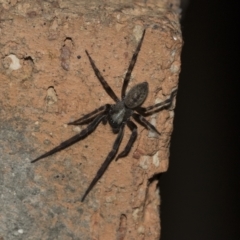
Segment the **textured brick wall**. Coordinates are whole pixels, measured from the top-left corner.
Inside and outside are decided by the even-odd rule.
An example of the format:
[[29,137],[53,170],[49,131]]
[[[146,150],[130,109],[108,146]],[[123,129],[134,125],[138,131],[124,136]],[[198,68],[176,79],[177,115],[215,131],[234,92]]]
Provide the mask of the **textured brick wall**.
[[[164,110],[148,118],[162,134],[158,137],[138,124],[138,137],[129,155],[113,163],[82,204],[81,197],[110,150],[116,137],[112,132],[110,126],[100,124],[96,131],[84,140],[65,150],[31,165],[31,160],[79,132],[83,127],[65,125],[70,121],[74,120],[106,103],[113,104],[113,100],[106,93],[96,77],[84,50],[88,50],[102,74],[114,91],[120,97],[122,82],[132,56],[145,28],[146,33],[139,57],[131,77],[129,88],[146,80],[149,84],[149,94],[144,104],[146,106],[165,100],[177,86],[180,69],[180,57],[182,42],[179,21],[178,1],[149,1],[146,5],[137,0],[127,5],[121,1],[121,4],[113,3],[104,4],[73,1],[24,1],[1,1],[0,38],[0,192],[0,239],[8,240],[15,239],[143,239],[159,239],[160,229],[159,211],[160,197],[158,192],[156,175],[168,169],[169,145],[172,128],[174,103],[170,110]],[[130,136],[130,130],[126,128],[120,151],[124,148]]]

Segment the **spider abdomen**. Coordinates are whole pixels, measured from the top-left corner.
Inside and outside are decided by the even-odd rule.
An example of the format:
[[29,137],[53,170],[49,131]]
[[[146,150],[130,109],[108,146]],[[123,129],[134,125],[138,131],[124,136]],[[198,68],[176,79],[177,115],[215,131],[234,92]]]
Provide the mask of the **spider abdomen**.
[[141,105],[145,100],[148,94],[148,84],[147,82],[143,82],[143,83],[138,84],[131,88],[127,94],[124,100],[125,105],[129,108],[132,109],[133,109]]

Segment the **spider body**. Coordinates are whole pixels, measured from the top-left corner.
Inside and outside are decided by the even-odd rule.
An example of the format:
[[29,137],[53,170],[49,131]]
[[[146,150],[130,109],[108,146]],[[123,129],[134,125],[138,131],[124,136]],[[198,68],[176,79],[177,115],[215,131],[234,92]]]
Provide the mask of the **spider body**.
[[113,129],[114,133],[120,127],[122,123],[124,123],[129,120],[133,113],[135,108],[139,106],[143,103],[146,98],[148,94],[148,85],[147,81],[142,83],[138,84],[131,88],[125,97],[125,98],[113,105],[111,105],[111,108],[108,115],[108,119],[109,123]]
[[144,102],[148,94],[148,83],[146,82],[141,83],[134,86],[126,93],[127,86],[130,80],[131,74],[137,60],[138,54],[141,48],[145,33],[144,29],[142,37],[133,55],[123,82],[121,94],[121,101],[116,95],[101,74],[88,52],[86,51],[87,56],[96,76],[109,96],[115,101],[115,104],[106,104],[102,106],[90,113],[73,122],[68,123],[68,125],[79,125],[88,124],[88,126],[80,132],[80,133],[65,141],[56,147],[35,159],[30,162],[35,162],[41,159],[49,156],[68,147],[85,138],[94,131],[101,122],[106,124],[108,121],[113,131],[117,136],[111,150],[82,197],[82,202],[91,190],[102,176],[116,155],[123,138],[125,125],[127,125],[131,132],[132,132],[127,144],[122,152],[117,155],[116,160],[123,157],[127,156],[137,137],[137,125],[130,119],[132,118],[139,123],[160,135],[157,129],[149,122],[144,117],[148,116],[170,106],[176,94],[176,90],[173,91],[169,98],[162,102],[145,108],[141,106]]

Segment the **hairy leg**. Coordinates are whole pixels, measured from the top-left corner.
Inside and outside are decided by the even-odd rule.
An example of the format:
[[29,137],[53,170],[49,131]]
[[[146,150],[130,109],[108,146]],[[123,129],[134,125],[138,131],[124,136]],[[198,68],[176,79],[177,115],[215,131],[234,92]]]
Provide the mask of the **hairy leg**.
[[113,147],[111,151],[109,153],[107,157],[96,174],[94,178],[85,192],[81,200],[83,202],[88,194],[92,189],[98,181],[102,176],[115,156],[121,143],[123,136],[124,124],[123,124],[120,129],[117,137],[113,145]]
[[102,121],[105,116],[106,115],[101,115],[97,117],[89,124],[89,125],[78,134],[67,140],[63,142],[59,145],[51,150],[42,155],[31,161],[31,163],[33,163],[39,160],[49,156],[66,148],[83,139],[93,132],[101,121]]
[[142,116],[136,113],[134,113],[133,116],[136,121],[148,128],[148,129],[153,131],[160,135],[161,135],[159,131],[148,121]]
[[165,108],[167,108],[171,105],[173,100],[176,95],[177,91],[177,90],[178,89],[174,90],[171,94],[169,98],[162,102],[148,107],[138,107],[136,110],[140,113],[145,116],[152,115],[152,114],[161,110]]
[[100,107],[101,108],[96,109],[90,113],[85,115],[82,117],[72,122],[68,123],[68,125],[80,125],[85,124],[89,122],[95,118],[97,117],[95,116],[108,112],[106,111],[110,109],[110,105],[108,104],[105,105]]
[[88,57],[95,74],[97,78],[98,78],[102,85],[105,90],[112,99],[116,102],[120,101],[119,100],[118,98],[112,89],[105,80],[96,66],[94,62],[89,54],[87,50],[85,51]]
[[116,159],[116,161],[120,158],[127,156],[131,149],[136,139],[138,134],[137,132],[137,128],[136,124],[129,120],[128,122],[127,120],[127,124],[129,128],[132,132],[132,133],[128,142],[126,146],[123,151],[119,154],[118,155]]
[[131,75],[133,69],[137,60],[138,55],[141,48],[142,43],[144,38],[145,32],[145,31],[144,29],[140,42],[139,41],[138,45],[133,55],[130,63],[126,74],[124,79],[121,93],[122,100],[125,97],[126,91]]

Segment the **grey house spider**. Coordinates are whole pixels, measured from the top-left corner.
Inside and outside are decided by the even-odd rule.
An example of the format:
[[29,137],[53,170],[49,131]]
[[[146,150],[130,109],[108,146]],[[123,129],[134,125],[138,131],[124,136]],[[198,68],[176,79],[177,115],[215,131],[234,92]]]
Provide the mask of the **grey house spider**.
[[78,134],[67,140],[51,150],[31,161],[32,163],[49,156],[68,147],[85,138],[96,129],[100,122],[109,123],[114,133],[118,134],[111,150],[82,197],[81,201],[83,202],[88,194],[97,182],[102,176],[117,153],[123,138],[125,124],[132,132],[127,144],[122,152],[117,155],[116,160],[127,156],[137,137],[137,126],[131,119],[131,117],[140,124],[160,135],[157,129],[149,122],[144,117],[148,116],[170,106],[176,93],[176,90],[173,91],[168,99],[160,103],[147,107],[141,107],[148,94],[148,83],[146,82],[141,83],[134,86],[126,93],[127,86],[130,80],[131,74],[136,62],[145,34],[145,30],[144,30],[140,41],[133,55],[124,80],[121,92],[121,99],[119,99],[103,77],[88,52],[89,51],[85,51],[96,76],[109,96],[115,101],[115,104],[106,104],[102,106],[90,113],[73,122],[68,123],[68,125],[80,125],[87,124],[89,125]]

